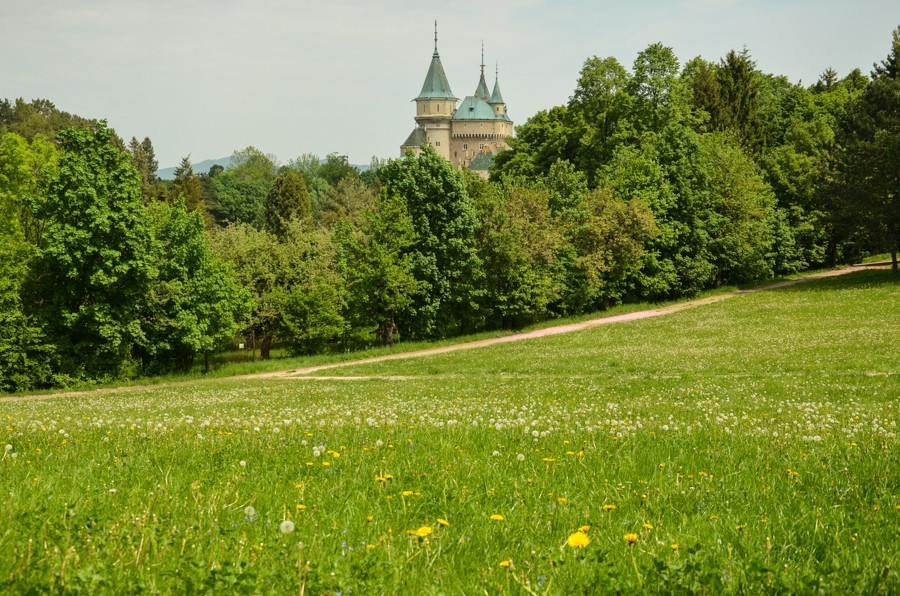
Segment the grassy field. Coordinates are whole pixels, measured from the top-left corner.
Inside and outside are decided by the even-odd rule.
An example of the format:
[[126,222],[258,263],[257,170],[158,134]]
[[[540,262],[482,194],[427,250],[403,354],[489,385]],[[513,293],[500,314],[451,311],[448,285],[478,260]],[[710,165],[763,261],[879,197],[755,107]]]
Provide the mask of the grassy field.
[[0,589],[7,591],[164,592],[449,593],[704,592],[897,593],[900,589],[900,284],[887,272],[862,271],[851,275],[732,299],[662,317],[571,334],[411,360],[362,365],[322,372],[351,379],[210,380],[144,391],[0,404],[0,551]]

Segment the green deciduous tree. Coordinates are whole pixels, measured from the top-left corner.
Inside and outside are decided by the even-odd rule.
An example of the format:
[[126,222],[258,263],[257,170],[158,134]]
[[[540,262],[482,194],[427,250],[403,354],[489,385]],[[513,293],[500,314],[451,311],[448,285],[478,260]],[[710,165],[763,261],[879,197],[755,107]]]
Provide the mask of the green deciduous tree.
[[366,212],[358,229],[353,229],[351,220],[343,220],[336,230],[341,250],[341,265],[348,292],[348,303],[351,322],[358,328],[375,327],[378,340],[383,345],[393,345],[397,328],[397,316],[412,304],[413,299],[422,286],[414,276],[411,249],[415,241],[415,231],[404,201],[382,191],[374,208]]
[[900,246],[900,145],[900,26],[893,31],[891,51],[886,59],[875,66],[872,82],[858,99],[850,105],[840,131],[842,146],[839,169],[844,199],[851,200],[844,210],[849,220],[871,235],[873,247],[891,252],[893,272],[898,273],[898,250]]
[[56,345],[63,373],[94,378],[118,376],[129,361],[132,346],[143,339],[137,314],[141,302],[148,292],[152,278],[151,239],[140,195],[140,177],[131,164],[129,156],[114,145],[112,132],[103,121],[90,129],[69,129],[58,134],[62,150],[58,172],[50,180],[46,201],[35,208],[35,216],[43,225],[40,242],[27,287],[25,303],[44,325],[50,341]]
[[398,321],[401,332],[412,337],[440,337],[473,327],[478,316],[479,289],[482,272],[474,241],[474,235],[477,223],[473,202],[467,193],[461,176],[448,161],[442,158],[428,147],[418,156],[410,154],[385,166],[380,172],[384,192],[405,202],[417,238],[410,250],[415,278],[423,284],[423,289],[409,307],[405,308]]
[[236,284],[230,268],[209,250],[201,214],[188,210],[181,199],[171,204],[158,202],[149,206],[148,212],[153,241],[154,281],[141,307],[141,317],[144,336],[139,352],[143,360],[145,372],[184,370],[199,356],[203,356],[208,369],[208,356],[234,338],[238,330],[238,321],[243,321],[249,313],[249,292]]

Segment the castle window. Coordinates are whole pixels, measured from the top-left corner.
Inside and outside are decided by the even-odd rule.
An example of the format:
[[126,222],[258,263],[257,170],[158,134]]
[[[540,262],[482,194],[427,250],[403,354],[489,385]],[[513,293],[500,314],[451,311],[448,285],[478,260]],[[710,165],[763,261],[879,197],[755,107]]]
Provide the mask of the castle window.
[[465,142],[463,145],[463,149],[466,150],[468,149],[468,146]]
[[440,146],[440,141],[436,141],[435,144],[435,146]]

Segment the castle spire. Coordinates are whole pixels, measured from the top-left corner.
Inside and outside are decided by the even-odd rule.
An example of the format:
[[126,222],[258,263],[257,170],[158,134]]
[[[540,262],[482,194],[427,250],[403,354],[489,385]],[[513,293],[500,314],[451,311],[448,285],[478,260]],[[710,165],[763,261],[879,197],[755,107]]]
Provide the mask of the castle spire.
[[457,99],[452,92],[443,67],[440,58],[437,47],[437,20],[435,20],[434,49],[432,60],[420,93],[416,99],[448,99],[455,100]]
[[482,47],[480,71],[480,79],[474,95],[486,102],[488,101],[490,97],[486,83],[484,73],[484,43],[482,39]]

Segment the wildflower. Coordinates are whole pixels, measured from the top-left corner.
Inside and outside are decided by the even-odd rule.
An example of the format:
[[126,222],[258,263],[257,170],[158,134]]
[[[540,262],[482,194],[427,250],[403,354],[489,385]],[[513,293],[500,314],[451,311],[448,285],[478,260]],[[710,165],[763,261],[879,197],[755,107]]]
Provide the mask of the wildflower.
[[10,444],[6,444],[5,447],[5,451],[11,451],[13,448],[14,447]]
[[643,523],[643,528],[647,530],[651,530],[655,528],[654,527],[653,525],[649,523],[645,523],[644,525]]
[[679,544],[676,542],[675,542],[671,544],[670,547],[673,551],[675,551],[679,550]]
[[569,500],[565,497],[558,497],[557,500],[558,503],[562,504],[566,504],[568,501]]
[[246,467],[247,463],[245,460],[241,460],[239,463],[240,466],[242,467]]
[[616,505],[612,504],[607,504],[603,505],[603,510],[606,511],[612,511],[616,509]]
[[578,528],[579,533],[580,532],[584,532],[585,533],[589,531],[591,526],[587,525],[583,525]]
[[449,526],[449,521],[445,519],[439,518],[436,519],[437,523],[442,526]]
[[424,524],[415,531],[415,535],[421,538],[425,538],[433,533],[433,528]]
[[250,521],[254,521],[256,517],[256,511],[254,507],[248,505],[244,510],[245,515],[247,520]]
[[374,521],[374,516],[370,516],[372,515],[368,516],[367,515],[366,521],[370,523]]
[[299,511],[303,511],[303,510],[307,509],[307,505],[301,503],[296,505],[296,509]]
[[520,453],[516,456],[517,461],[522,462],[525,460],[525,455]]
[[512,563],[512,559],[505,559],[499,562],[499,566],[506,568],[510,567]]
[[718,516],[714,514],[709,517],[709,521],[716,521],[718,518]]
[[623,536],[623,538],[629,545],[633,545],[634,544],[638,541],[639,537],[640,536],[636,533],[628,533]]
[[284,520],[280,525],[280,530],[283,534],[287,534],[293,532],[295,528],[294,522],[290,520]]
[[504,520],[504,516],[500,514],[492,514],[489,518],[493,521],[502,521]]
[[407,491],[402,491],[402,496],[410,496],[414,493],[412,491],[406,490]]
[[577,532],[570,534],[567,540],[567,546],[574,548],[581,548],[585,547],[590,544],[590,539],[585,532],[579,530]]

